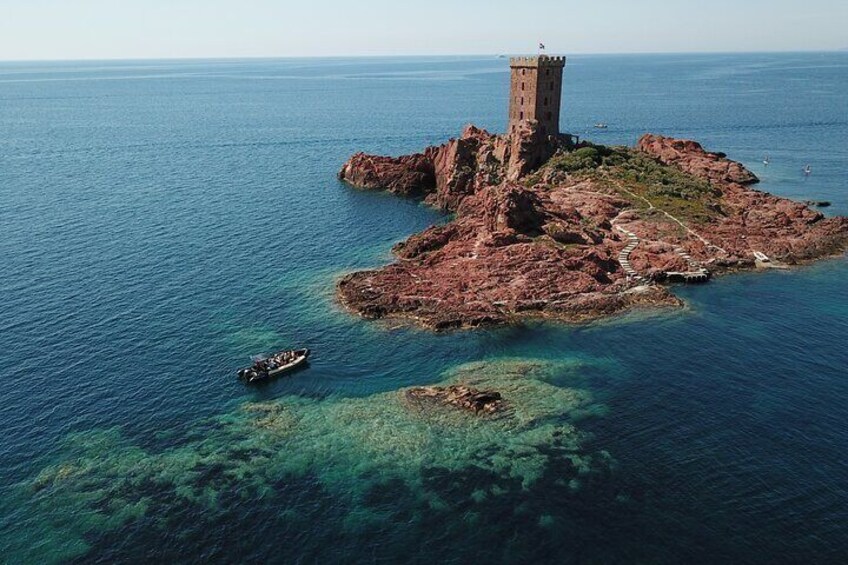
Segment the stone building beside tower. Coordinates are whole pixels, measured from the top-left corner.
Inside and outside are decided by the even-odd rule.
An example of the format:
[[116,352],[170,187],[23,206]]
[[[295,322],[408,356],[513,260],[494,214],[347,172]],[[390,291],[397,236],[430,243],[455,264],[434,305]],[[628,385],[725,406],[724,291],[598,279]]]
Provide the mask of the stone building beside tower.
[[541,134],[555,136],[560,133],[559,128],[563,70],[567,59],[562,56],[539,55],[532,57],[515,57],[510,59],[511,77],[509,120],[508,133],[516,132],[520,123],[535,121]]

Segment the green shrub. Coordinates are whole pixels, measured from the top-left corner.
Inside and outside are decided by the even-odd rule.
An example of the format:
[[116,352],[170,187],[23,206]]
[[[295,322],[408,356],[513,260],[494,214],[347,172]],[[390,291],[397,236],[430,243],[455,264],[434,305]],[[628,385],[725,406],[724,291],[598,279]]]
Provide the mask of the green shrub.
[[[692,221],[705,221],[717,214],[713,203],[722,193],[707,181],[685,173],[675,167],[662,164],[646,154],[624,147],[608,147],[600,145],[587,145],[574,151],[558,153],[547,164],[545,169],[572,174],[592,176],[598,180],[609,179],[620,182],[632,193],[646,199],[658,208]],[[541,171],[534,176],[533,181],[539,182]],[[622,192],[622,196],[631,200],[630,194]],[[640,206],[644,201],[636,200],[633,205]]]
[[572,152],[558,155],[552,158],[549,164],[554,170],[566,172],[574,172],[595,169],[601,162],[601,154],[593,147],[585,147]]

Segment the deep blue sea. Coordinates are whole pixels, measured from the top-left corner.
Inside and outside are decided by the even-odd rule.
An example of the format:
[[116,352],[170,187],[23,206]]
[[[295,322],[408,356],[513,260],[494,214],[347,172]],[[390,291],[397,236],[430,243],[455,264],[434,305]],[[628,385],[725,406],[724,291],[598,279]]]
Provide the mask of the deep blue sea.
[[[440,335],[352,316],[334,302],[334,283],[343,273],[387,263],[393,243],[446,218],[417,202],[350,188],[336,180],[336,171],[354,151],[401,155],[456,136],[467,122],[501,132],[507,123],[508,65],[504,58],[468,57],[37,63],[0,63],[0,537],[0,561],[11,563],[179,561],[313,563],[517,563],[844,562],[848,549],[848,267],[845,256],[786,272],[726,276],[703,286],[676,289],[689,305],[682,310],[638,313],[581,327],[545,324]],[[601,143],[632,144],[646,131],[693,138],[746,164],[762,178],[761,189],[791,198],[830,200],[826,214],[848,214],[848,53],[571,57],[565,72],[562,128]],[[414,413],[396,391],[402,387],[436,383],[461,375],[501,383],[516,401],[516,420],[490,422]],[[315,352],[309,369],[265,386],[248,389],[233,376],[253,355],[303,343]]]

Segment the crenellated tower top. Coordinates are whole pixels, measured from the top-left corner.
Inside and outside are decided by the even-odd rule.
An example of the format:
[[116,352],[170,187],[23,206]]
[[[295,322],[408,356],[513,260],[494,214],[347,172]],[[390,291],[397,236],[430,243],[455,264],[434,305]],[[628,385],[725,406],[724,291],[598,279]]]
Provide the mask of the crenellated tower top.
[[522,122],[536,121],[541,132],[546,135],[559,135],[559,127],[563,72],[567,57],[559,56],[537,55],[539,56],[516,57],[510,58],[511,78],[509,120],[509,132],[514,132]]
[[539,55],[537,56],[530,56],[514,57],[510,58],[510,67],[516,67],[560,66],[564,68],[566,61],[566,56],[557,56]]

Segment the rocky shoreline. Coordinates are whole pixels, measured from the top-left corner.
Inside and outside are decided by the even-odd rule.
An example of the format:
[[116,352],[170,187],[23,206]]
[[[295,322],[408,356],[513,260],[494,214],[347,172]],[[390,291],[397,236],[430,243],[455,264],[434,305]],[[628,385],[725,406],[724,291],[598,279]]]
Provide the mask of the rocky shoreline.
[[494,135],[469,125],[459,138],[416,154],[396,158],[356,154],[342,167],[338,178],[357,187],[415,197],[456,215],[447,225],[433,226],[394,247],[397,262],[380,269],[351,273],[338,282],[338,296],[345,306],[367,318],[405,318],[435,330],[503,324],[529,318],[548,318],[576,322],[609,316],[635,307],[678,306],[683,303],[662,283],[671,280],[705,280],[712,274],[779,264],[795,264],[839,253],[848,248],[848,217],[827,218],[807,206],[753,189],[758,177],[723,154],[707,152],[696,142],[645,134],[635,148],[574,144],[568,136],[545,137],[529,123],[511,135]]

